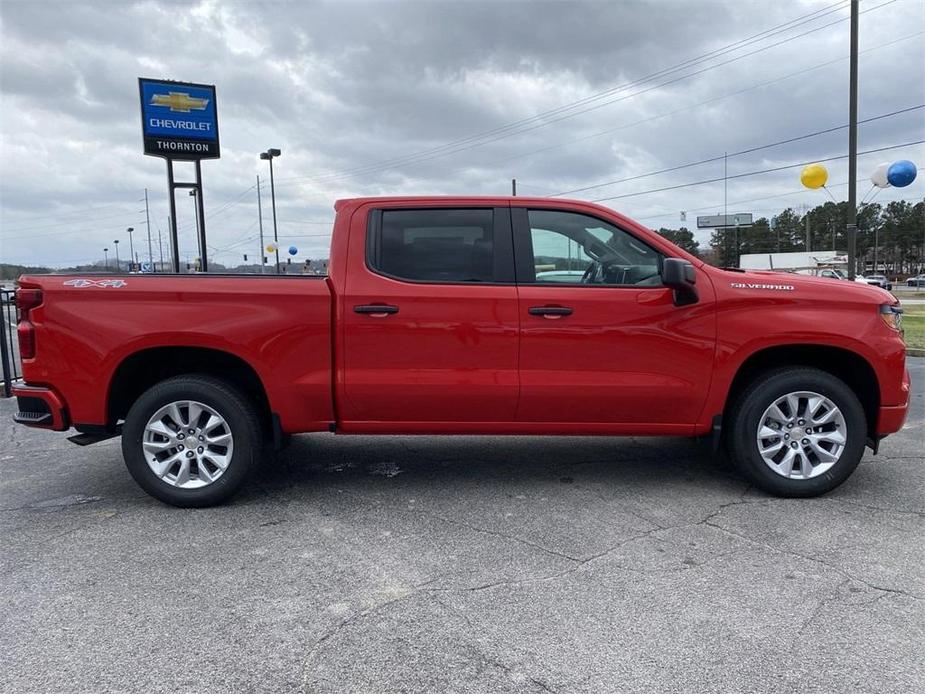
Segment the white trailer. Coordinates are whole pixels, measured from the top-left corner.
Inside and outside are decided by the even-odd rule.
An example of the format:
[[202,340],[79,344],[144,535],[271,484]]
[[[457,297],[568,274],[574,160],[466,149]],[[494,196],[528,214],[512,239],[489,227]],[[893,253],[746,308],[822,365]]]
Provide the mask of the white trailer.
[[841,270],[847,268],[847,256],[845,252],[831,251],[812,251],[804,252],[745,254],[740,257],[739,267],[743,269],[760,270],[777,270],[787,272],[793,272],[801,270],[834,269]]

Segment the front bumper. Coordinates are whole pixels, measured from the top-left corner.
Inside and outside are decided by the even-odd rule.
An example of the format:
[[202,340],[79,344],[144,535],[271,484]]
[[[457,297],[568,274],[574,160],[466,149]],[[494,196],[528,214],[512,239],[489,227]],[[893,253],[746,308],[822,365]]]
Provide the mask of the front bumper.
[[12,394],[17,398],[18,410],[13,416],[15,422],[31,427],[48,429],[58,431],[64,431],[70,428],[70,423],[67,409],[61,397],[54,391],[47,387],[23,385],[17,385],[12,388]]
[[895,406],[881,406],[879,410],[876,429],[876,433],[880,437],[900,431],[904,425],[908,412],[910,396],[910,376],[908,370],[905,370],[901,386],[901,392],[905,395],[903,404]]

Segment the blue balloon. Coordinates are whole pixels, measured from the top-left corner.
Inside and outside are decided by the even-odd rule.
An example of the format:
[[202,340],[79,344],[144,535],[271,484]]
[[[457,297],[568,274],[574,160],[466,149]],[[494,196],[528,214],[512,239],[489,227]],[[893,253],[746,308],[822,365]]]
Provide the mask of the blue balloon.
[[915,179],[918,172],[915,165],[912,161],[906,160],[900,160],[893,163],[889,168],[887,174],[887,180],[893,186],[899,188],[905,187],[911,184]]
[[289,254],[294,256],[298,253],[298,249],[294,246],[290,246],[288,250]]

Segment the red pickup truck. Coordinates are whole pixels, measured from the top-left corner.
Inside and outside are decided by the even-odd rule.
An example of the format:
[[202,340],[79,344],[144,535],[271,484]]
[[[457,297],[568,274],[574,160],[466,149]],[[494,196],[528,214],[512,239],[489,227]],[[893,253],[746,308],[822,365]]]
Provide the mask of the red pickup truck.
[[541,198],[355,198],[337,202],[328,276],[117,275],[23,276],[17,294],[24,385],[16,387],[18,423],[60,431],[76,428],[75,443],[88,444],[120,434],[128,471],[148,493],[179,507],[219,504],[236,492],[270,445],[281,447],[293,433],[328,431],[342,434],[712,435],[753,482],[774,495],[811,496],[831,490],[851,475],[865,449],[902,427],[910,398],[898,301],[880,288],[802,276],[712,268],[639,224],[607,208],[583,202]]

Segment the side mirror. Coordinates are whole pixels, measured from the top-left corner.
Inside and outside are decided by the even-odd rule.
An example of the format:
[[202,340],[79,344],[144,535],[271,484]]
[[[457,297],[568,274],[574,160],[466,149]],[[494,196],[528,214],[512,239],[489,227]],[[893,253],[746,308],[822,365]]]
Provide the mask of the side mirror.
[[681,306],[696,303],[699,298],[695,288],[696,274],[693,265],[687,260],[676,258],[664,258],[661,273],[662,284],[674,290],[674,305]]

